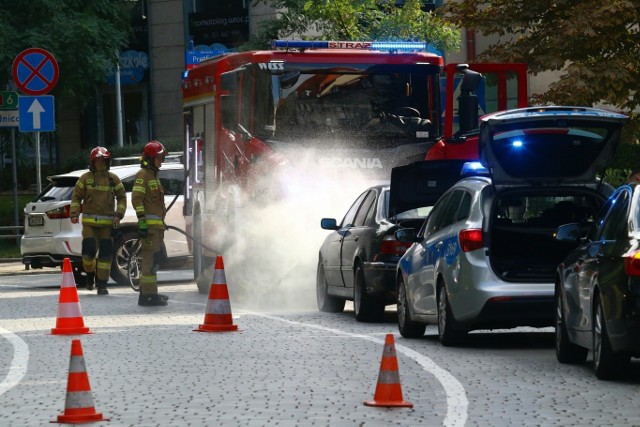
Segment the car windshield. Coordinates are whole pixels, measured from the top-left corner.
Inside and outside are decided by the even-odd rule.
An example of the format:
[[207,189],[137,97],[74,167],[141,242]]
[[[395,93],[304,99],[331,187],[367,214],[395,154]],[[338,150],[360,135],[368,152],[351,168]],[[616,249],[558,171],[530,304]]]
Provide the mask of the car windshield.
[[270,105],[256,105],[258,123],[264,120],[264,125],[255,129],[259,137],[284,142],[299,142],[303,139],[338,138],[354,146],[386,145],[393,146],[403,143],[416,143],[434,139],[439,132],[439,110],[437,73],[429,66],[354,64],[347,66],[338,66],[334,64],[303,64],[287,63],[284,70],[263,80],[265,87],[269,87],[269,96],[259,97]]

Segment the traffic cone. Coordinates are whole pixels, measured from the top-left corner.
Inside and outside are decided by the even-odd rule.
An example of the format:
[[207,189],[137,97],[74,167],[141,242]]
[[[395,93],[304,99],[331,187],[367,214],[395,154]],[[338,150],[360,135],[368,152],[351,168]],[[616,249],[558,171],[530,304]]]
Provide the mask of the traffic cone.
[[397,360],[393,334],[386,334],[385,343],[381,363],[374,399],[364,402],[365,406],[386,407],[406,407],[413,408],[413,403],[403,400],[399,376]]
[[199,325],[198,329],[193,330],[197,332],[214,332],[237,331],[237,325],[233,325],[232,316],[222,256],[217,256],[211,285],[204,319],[204,324]]
[[56,325],[50,332],[55,335],[64,335],[85,334],[90,333],[89,328],[84,326],[84,324],[78,294],[69,258],[65,258],[63,263],[62,280],[59,297]]
[[101,413],[97,413],[95,409],[82,349],[81,343],[79,339],[72,340],[67,389],[64,414],[58,416],[56,421],[51,422],[74,424],[85,423],[99,421],[109,421],[108,417],[105,419]]

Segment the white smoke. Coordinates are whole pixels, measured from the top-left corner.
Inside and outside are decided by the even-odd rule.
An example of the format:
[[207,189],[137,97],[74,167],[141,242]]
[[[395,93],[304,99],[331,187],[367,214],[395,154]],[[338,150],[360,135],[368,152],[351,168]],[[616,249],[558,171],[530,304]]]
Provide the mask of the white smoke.
[[296,158],[297,162],[282,170],[276,177],[279,188],[284,191],[281,197],[258,202],[250,201],[238,210],[237,233],[233,245],[223,254],[230,298],[244,308],[264,311],[305,310],[316,308],[316,273],[320,246],[330,231],[321,229],[320,220],[324,217],[335,218],[339,224],[347,210],[359,194],[376,182],[366,179],[362,171],[353,168],[343,169],[314,166],[319,153],[307,151],[290,155],[289,159]]

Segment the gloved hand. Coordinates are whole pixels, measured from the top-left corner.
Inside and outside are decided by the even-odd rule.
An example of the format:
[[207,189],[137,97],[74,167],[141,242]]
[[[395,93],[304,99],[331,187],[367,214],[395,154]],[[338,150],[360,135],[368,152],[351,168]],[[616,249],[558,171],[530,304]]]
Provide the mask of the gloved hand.
[[138,220],[138,224],[137,229],[139,238],[143,238],[148,236],[148,225],[146,221],[146,219],[142,218]]

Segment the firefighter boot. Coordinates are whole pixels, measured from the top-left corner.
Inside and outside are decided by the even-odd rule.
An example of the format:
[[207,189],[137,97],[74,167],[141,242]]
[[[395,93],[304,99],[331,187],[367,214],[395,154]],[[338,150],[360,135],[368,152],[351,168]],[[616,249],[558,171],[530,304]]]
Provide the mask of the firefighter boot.
[[99,280],[98,280],[96,284],[97,286],[97,294],[100,295],[108,295],[109,293],[107,289],[107,281]]
[[143,306],[167,306],[168,304],[167,300],[163,299],[161,295],[155,294],[143,295],[141,292],[139,295],[138,305]]
[[85,278],[85,282],[86,288],[87,290],[91,290],[95,289],[95,273],[93,272],[87,272]]

